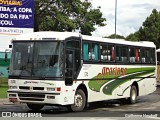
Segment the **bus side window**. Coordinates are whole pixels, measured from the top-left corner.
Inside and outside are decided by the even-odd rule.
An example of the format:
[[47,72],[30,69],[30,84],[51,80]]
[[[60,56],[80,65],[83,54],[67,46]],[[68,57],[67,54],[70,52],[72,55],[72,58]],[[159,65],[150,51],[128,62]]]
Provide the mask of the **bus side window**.
[[135,63],[140,62],[140,48],[138,48],[130,47],[129,50],[129,61],[132,63],[134,63],[137,62]]
[[[155,52],[157,53],[157,64],[160,65],[160,52],[159,51]],[[155,54],[155,53],[154,52],[154,54]],[[154,57],[155,57],[155,56],[154,55]]]
[[128,62],[128,47],[126,46],[116,46],[116,61],[121,62]]
[[116,46],[116,61],[121,61],[122,51],[121,47],[120,46]]
[[98,59],[98,45],[93,43],[84,43],[83,46],[83,58],[85,61],[92,60],[97,61]]
[[89,44],[85,43],[83,45],[83,58],[86,62],[87,61],[89,60],[88,51],[88,45]]
[[155,63],[155,49],[151,49],[151,63]]
[[95,58],[95,57],[93,49],[90,49],[88,54],[89,60],[94,60]]
[[135,62],[140,62],[140,48],[136,48],[136,49],[135,53],[136,51],[135,58]]
[[122,49],[122,62],[128,62],[128,47],[127,46],[123,46]]
[[102,45],[100,46],[101,52],[101,61],[107,61],[107,45]]
[[93,43],[90,43],[88,48],[89,52],[88,54],[89,58],[89,60],[93,60],[97,61],[98,59],[98,45]]
[[129,56],[130,54],[129,58],[130,57],[129,61],[132,63],[136,62],[135,61],[135,50],[132,46],[130,49],[129,47]]
[[114,46],[112,45],[102,45],[100,46],[101,54],[101,61],[114,61]]
[[113,45],[109,45],[108,48],[109,49],[108,52],[108,60],[110,61],[114,61],[114,46]]
[[151,56],[150,49],[148,48],[142,48],[142,63],[150,63],[151,62],[151,58],[150,60]]
[[145,60],[145,50],[146,49],[142,48],[142,59],[141,57],[142,61],[141,59],[142,63],[143,63],[147,62]]

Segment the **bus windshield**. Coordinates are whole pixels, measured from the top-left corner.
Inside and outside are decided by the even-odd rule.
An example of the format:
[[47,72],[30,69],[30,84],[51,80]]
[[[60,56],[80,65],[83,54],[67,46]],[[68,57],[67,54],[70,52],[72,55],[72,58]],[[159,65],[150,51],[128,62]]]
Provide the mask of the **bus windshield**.
[[56,77],[61,77],[63,76],[62,72],[63,68],[63,46],[62,42],[39,42],[20,42],[16,41],[18,42],[13,42],[13,48],[10,72],[10,76],[29,77],[29,76],[34,78],[35,77],[45,78],[45,80],[48,76],[49,78]]

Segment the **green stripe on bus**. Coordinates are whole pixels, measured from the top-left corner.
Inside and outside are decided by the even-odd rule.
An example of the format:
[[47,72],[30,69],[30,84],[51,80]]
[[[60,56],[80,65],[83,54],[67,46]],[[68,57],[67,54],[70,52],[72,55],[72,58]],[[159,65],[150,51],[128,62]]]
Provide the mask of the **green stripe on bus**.
[[[103,92],[104,94],[108,95],[112,95],[112,93],[116,88],[124,83],[125,83],[130,80],[132,80],[130,78],[138,77],[149,74],[153,72],[153,70],[146,70],[148,71],[144,71],[141,73],[134,74],[124,77],[120,80],[115,80],[111,82],[105,86],[104,85]],[[130,79],[127,79],[128,78]]]
[[[155,68],[156,67],[147,67],[145,68],[129,68],[127,69],[127,73],[126,75],[130,74],[134,74],[135,75],[132,75],[124,77],[122,77],[126,79],[115,80],[113,80],[118,82],[116,84],[114,81],[112,86],[114,89],[110,91],[113,91],[115,88],[124,83],[128,81],[127,77],[128,78],[131,78],[140,77],[145,74],[150,74],[148,73],[154,72]],[[112,79],[118,79],[116,78],[120,79],[117,77],[121,77],[119,76],[111,76],[105,75],[103,80],[97,80],[97,76],[91,79],[88,84],[89,88],[94,91],[100,92],[101,87]],[[146,73],[142,74],[142,73],[137,75],[136,77],[135,74],[134,73],[142,72],[143,71]],[[112,94],[110,92],[108,93]],[[110,84],[113,82],[109,83]]]

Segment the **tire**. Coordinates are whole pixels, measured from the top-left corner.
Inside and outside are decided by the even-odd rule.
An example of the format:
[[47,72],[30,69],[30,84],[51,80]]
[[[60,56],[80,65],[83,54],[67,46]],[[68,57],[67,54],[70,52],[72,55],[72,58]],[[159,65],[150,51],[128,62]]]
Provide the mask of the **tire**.
[[38,104],[33,104],[27,103],[27,106],[32,110],[36,111],[41,109],[45,106],[44,105]]
[[75,112],[82,111],[83,111],[86,105],[86,96],[83,90],[79,89],[80,90],[77,90],[75,95],[74,98],[74,104],[72,105],[70,105],[70,110]]
[[132,104],[136,103],[137,101],[137,90],[136,86],[133,85],[132,87],[131,85],[130,96],[128,100],[129,103]]

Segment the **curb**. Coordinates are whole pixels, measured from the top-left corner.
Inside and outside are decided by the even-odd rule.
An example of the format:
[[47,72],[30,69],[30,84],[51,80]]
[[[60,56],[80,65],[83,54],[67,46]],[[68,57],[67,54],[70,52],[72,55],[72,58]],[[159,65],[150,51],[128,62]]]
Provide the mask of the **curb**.
[[14,103],[0,103],[0,107],[2,105],[14,105]]
[[8,98],[0,98],[0,105],[13,105],[15,103],[9,102]]

